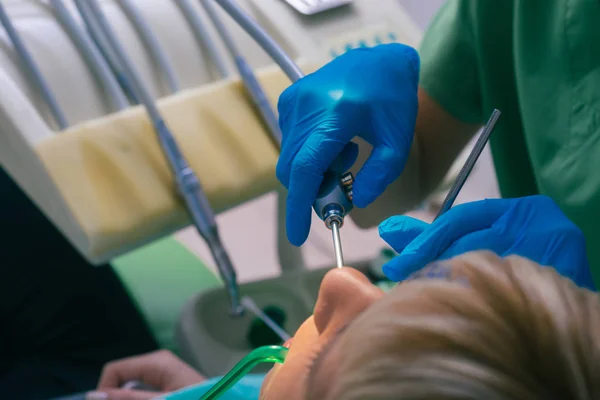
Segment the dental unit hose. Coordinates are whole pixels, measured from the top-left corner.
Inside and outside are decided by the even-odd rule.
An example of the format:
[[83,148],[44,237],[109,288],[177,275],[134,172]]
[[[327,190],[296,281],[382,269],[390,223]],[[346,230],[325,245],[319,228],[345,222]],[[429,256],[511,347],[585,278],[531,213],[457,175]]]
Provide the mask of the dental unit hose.
[[191,28],[196,38],[197,42],[204,46],[219,73],[222,78],[229,78],[232,74],[214,40],[212,40],[211,36],[202,19],[193,7],[192,3],[188,0],[175,0],[181,11]]
[[192,220],[197,230],[209,247],[224,282],[231,306],[231,315],[238,316],[243,313],[243,308],[240,303],[240,298],[235,270],[221,240],[213,211],[198,178],[185,159],[173,135],[163,119],[152,97],[142,83],[134,67],[121,46],[96,0],[74,0],[78,3],[86,2],[90,12],[114,53],[126,77],[134,92],[148,112],[164,154],[175,177],[177,186],[190,214]]
[[62,0],[48,0],[53,9],[58,19],[73,41],[76,46],[82,54],[90,69],[101,83],[107,95],[111,100],[114,110],[118,111],[126,108],[130,105],[128,100],[111,70],[106,60],[102,55],[99,49],[85,30],[80,27],[72,16]]
[[161,47],[157,38],[153,33],[149,25],[141,14],[136,5],[133,4],[131,0],[117,0],[126,15],[130,20],[135,29],[159,68],[162,72],[171,93],[179,92],[180,88],[180,84],[176,76],[174,68]]
[[[331,170],[326,173],[313,207],[318,216],[324,221],[326,228],[331,229],[337,267],[342,267],[344,263],[340,233],[340,229],[343,225],[345,216],[353,209],[352,194],[353,175],[348,172],[342,175]],[[258,23],[253,19],[233,0],[215,0],[263,49],[280,67],[292,82],[296,82],[305,75],[294,62]]]
[[106,39],[100,27],[99,27],[86,2],[75,1],[75,4],[78,11],[83,20],[90,37],[107,63],[130,102],[134,104],[139,104],[139,101],[136,96],[126,77],[122,67],[120,65],[114,53]]
[[27,73],[36,86],[49,109],[55,122],[60,130],[66,129],[69,125],[66,117],[59,105],[49,86],[43,77],[39,68],[24,44],[20,36],[12,24],[0,1],[0,22],[4,28],[17,53],[23,62],[24,68]]
[[239,50],[225,25],[217,13],[217,11],[213,4],[214,0],[200,0],[204,8],[228,50],[234,59],[236,67],[244,84],[245,88],[266,125],[273,140],[279,148],[281,145],[282,135],[278,123],[277,117],[265,93],[253,72],[249,64]]

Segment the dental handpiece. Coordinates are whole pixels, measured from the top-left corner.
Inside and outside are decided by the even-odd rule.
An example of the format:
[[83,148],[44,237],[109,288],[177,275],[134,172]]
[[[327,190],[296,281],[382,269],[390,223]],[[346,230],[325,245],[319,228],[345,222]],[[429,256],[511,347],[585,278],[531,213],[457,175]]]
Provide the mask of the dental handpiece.
[[209,247],[224,282],[231,306],[232,315],[237,316],[243,314],[243,307],[241,306],[236,274],[227,252],[222,243],[213,211],[197,176],[189,165],[170,130],[167,126],[147,88],[143,85],[134,67],[110,26],[108,21],[96,0],[75,0],[80,6],[87,5],[90,12],[111,48],[124,72],[129,84],[148,112],[162,149],[170,167],[175,177],[177,186],[197,230]]
[[[353,178],[351,173],[340,174],[331,170],[326,173],[313,207],[318,216],[324,221],[326,227],[332,231],[336,263],[337,267],[342,267],[344,264],[340,232],[345,216],[352,210],[352,188]],[[292,82],[296,82],[304,76],[303,72],[266,31],[240,7],[232,0],[215,0],[265,51],[280,67]]]

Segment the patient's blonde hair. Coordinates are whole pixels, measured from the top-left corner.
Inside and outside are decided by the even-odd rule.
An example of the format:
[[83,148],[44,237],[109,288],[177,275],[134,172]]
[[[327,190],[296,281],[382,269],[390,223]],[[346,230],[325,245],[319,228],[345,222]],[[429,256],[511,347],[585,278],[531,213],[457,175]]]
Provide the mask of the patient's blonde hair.
[[419,400],[476,399],[480,400],[531,399],[591,400],[600,399],[600,297],[593,292],[579,288],[553,270],[519,257],[499,258],[490,253],[481,252],[464,255],[444,263],[428,267],[420,276],[401,284],[354,322],[341,342],[340,368],[336,388],[337,400]]

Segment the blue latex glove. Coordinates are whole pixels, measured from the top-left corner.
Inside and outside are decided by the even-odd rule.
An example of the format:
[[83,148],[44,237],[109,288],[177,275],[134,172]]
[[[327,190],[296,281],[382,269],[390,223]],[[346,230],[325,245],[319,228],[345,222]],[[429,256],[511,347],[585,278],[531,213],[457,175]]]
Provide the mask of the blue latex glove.
[[355,137],[361,137],[374,147],[369,159],[358,173],[353,188],[353,202],[358,207],[365,207],[379,196],[391,182],[398,178],[404,166],[411,147],[418,106],[417,94],[419,71],[419,60],[417,52],[412,48],[399,44],[388,44],[369,48],[355,49],[337,58],[314,73],[303,78],[284,91],[278,101],[279,123],[283,136],[281,155],[277,167],[277,177],[288,190],[287,209],[287,232],[289,241],[298,247],[306,240],[310,227],[312,205],[316,198],[324,174],[336,159],[345,171],[355,162],[358,154],[358,146],[350,141]]
[[579,286],[595,290],[594,284],[586,254],[585,238],[579,228],[567,218],[550,198],[545,196],[533,196],[516,199],[492,199],[459,205],[451,209],[431,225],[406,216],[398,216],[387,219],[379,227],[380,236],[400,254],[384,266],[383,270],[389,279],[396,281],[403,280],[432,261],[448,259],[460,254],[476,250],[490,250],[501,256],[516,254],[527,258],[541,264],[555,267],[560,274],[571,279]]

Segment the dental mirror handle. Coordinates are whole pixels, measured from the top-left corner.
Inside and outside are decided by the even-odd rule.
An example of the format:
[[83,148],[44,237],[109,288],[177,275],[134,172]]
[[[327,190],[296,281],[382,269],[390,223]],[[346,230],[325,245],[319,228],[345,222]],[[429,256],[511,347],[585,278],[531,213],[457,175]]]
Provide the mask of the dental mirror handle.
[[491,135],[501,114],[499,110],[495,109],[489,119],[459,173],[455,181],[443,202],[441,207],[434,220],[435,221],[450,209],[453,205],[455,201],[483,150],[488,142]]

